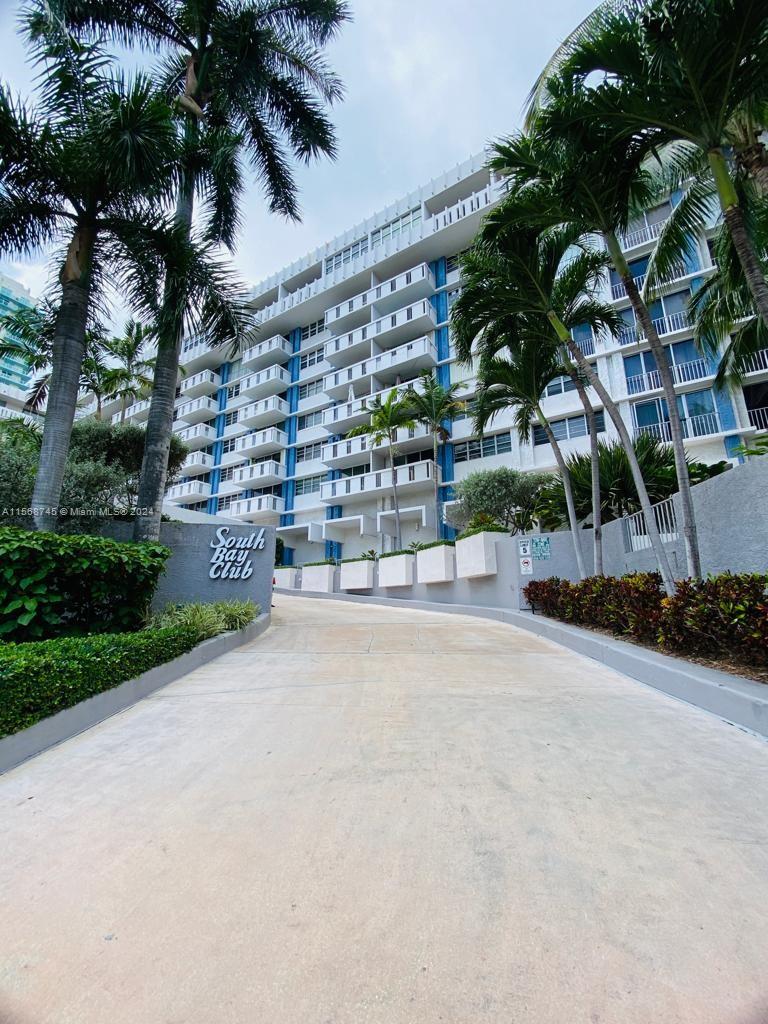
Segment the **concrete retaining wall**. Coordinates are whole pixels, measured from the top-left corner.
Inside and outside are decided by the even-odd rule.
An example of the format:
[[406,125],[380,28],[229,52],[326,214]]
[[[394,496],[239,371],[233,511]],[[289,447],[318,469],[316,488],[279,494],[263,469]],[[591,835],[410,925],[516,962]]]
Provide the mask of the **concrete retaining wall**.
[[0,740],[0,775],[33,756],[78,734],[134,704],[151,693],[220,656],[260,636],[270,625],[269,601],[264,612],[250,625],[239,631],[222,634],[205,641],[190,651],[135,678],[85,700],[35,724],[20,732]]

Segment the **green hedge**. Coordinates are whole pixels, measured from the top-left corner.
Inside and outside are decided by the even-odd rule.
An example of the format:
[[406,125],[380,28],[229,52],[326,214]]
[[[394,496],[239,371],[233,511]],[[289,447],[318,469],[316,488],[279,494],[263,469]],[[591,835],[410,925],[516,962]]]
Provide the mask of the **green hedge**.
[[544,614],[578,625],[605,629],[619,636],[626,636],[674,653],[731,658],[750,666],[768,668],[768,575],[726,573],[701,580],[677,580],[675,594],[668,598],[662,589],[660,576],[655,573],[636,573],[620,577],[591,577],[577,583],[555,577],[529,583],[524,589],[526,600]]
[[39,642],[0,644],[0,736],[12,734],[100,692],[110,689],[192,649],[199,641],[198,631],[184,627],[135,632],[59,638]]
[[417,552],[441,546],[446,546],[455,547],[455,540],[448,540],[442,539],[418,545]]
[[503,526],[489,525],[486,525],[464,530],[458,535],[457,540],[463,540],[482,533],[497,533],[509,536],[511,531]]
[[21,641],[72,634],[129,630],[140,626],[171,550],[159,544],[120,543],[100,537],[34,532],[15,527],[2,527],[0,531],[0,638]]
[[379,560],[383,559],[397,556],[402,555],[415,555],[416,552],[412,549],[401,549],[379,554],[378,558]]

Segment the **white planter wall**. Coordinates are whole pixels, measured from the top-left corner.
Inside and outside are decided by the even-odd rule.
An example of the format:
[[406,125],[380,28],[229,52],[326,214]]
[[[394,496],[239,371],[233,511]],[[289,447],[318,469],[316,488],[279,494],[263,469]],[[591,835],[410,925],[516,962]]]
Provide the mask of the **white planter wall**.
[[297,569],[292,567],[276,567],[274,570],[275,585],[280,588],[287,589],[295,589],[297,584]]
[[483,532],[462,540],[457,540],[455,548],[456,564],[456,579],[471,579],[497,574],[496,540],[504,534],[492,532]]
[[450,545],[440,545],[417,552],[417,578],[419,583],[440,583],[453,581],[455,577],[455,554],[454,547]]
[[374,571],[375,563],[371,560],[361,560],[350,562],[342,562],[340,569],[340,590],[357,590],[372,589],[374,584]]
[[332,593],[334,589],[333,585],[334,581],[335,566],[331,564],[322,564],[324,565],[305,566],[302,570],[302,575],[301,590],[304,591],[326,593]]
[[414,556],[410,554],[405,554],[379,559],[378,564],[378,584],[381,588],[412,586],[414,582]]

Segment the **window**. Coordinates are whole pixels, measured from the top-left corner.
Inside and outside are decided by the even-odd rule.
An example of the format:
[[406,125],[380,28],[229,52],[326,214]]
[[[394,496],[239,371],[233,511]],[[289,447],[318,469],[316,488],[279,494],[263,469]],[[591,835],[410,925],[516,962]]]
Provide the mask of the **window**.
[[446,258],[446,274],[449,274],[459,269],[460,259],[469,250],[465,250],[462,251]]
[[298,395],[300,400],[304,399],[308,397],[322,393],[323,387],[323,380],[321,378],[315,381],[300,385]]
[[[586,436],[588,431],[584,414],[551,421],[550,426],[557,441]],[[538,424],[533,424],[533,445],[542,445],[549,444],[549,440],[543,427]],[[605,431],[604,414],[602,410],[595,410],[597,432]]]
[[320,347],[312,351],[302,354],[300,358],[300,369],[304,370],[323,361],[324,357],[324,349]]
[[322,448],[322,442],[317,442],[296,448],[296,461],[299,462],[321,458]]
[[560,394],[575,390],[575,383],[569,376],[561,376],[552,380],[545,390],[545,396],[551,396]]
[[313,426],[322,425],[322,411],[316,411],[298,417],[298,422],[297,427],[299,431]]
[[228,496],[218,498],[218,504],[217,508],[219,512],[229,509],[235,500],[239,500],[239,495],[230,495]]
[[454,288],[456,289],[449,290],[447,294],[447,307],[450,312],[454,304],[459,297],[461,293],[461,288]]
[[453,445],[454,463],[462,462],[480,458],[485,458],[511,452],[511,436],[510,431],[498,434],[487,436],[481,439],[476,439]]
[[296,496],[318,492],[320,489],[321,484],[324,480],[324,475],[320,474],[296,480],[295,491]]
[[235,451],[238,440],[237,438],[230,438],[223,441],[222,446],[222,454],[226,454]]
[[365,236],[331,256],[326,258],[325,263],[325,273],[330,274],[334,272],[358,257],[368,251],[368,237]]
[[371,246],[374,247],[382,243],[390,238],[395,238],[401,233],[412,228],[420,224],[422,219],[421,207],[419,206],[396,218],[380,228],[373,231],[371,235]]
[[229,467],[222,468],[220,472],[220,482],[225,482],[234,479],[235,470],[241,467],[239,466],[227,466]]
[[239,410],[233,410],[235,411],[226,412],[225,414],[224,423],[225,427],[229,426],[237,422],[239,415]]
[[301,340],[305,341],[320,334],[325,328],[325,323],[323,318],[302,327],[301,330]]
[[241,386],[239,382],[226,388],[226,393],[227,397],[227,401],[229,401],[238,396],[239,396],[241,390]]

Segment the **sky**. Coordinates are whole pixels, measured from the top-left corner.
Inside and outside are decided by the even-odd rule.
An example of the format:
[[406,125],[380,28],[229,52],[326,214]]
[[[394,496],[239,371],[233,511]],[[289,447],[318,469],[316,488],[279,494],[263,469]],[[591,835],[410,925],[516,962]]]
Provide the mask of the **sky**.
[[[539,71],[561,40],[596,6],[593,0],[392,0],[351,0],[354,19],[328,48],[327,57],[345,84],[346,98],[331,110],[340,145],[337,160],[317,162],[297,170],[303,217],[298,225],[269,214],[260,190],[252,184],[244,199],[244,228],[233,260],[244,280],[252,285],[393,201],[482,149],[491,140],[519,128],[526,97]],[[0,0],[0,37],[3,41],[3,78],[14,90],[29,96],[35,74],[26,63],[22,42],[16,33],[18,0]],[[0,260],[0,268],[40,295],[51,272],[42,253],[29,260]]]

